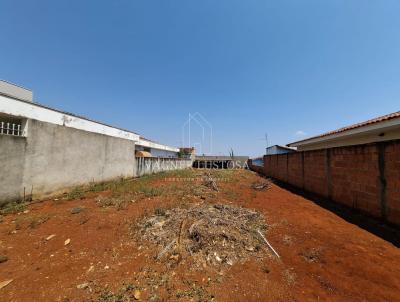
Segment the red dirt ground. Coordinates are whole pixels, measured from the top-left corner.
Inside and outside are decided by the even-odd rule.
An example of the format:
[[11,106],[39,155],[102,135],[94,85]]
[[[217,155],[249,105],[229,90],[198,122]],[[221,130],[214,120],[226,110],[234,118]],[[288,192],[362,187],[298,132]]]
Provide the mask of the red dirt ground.
[[[273,301],[400,301],[400,250],[390,243],[348,222],[308,200],[275,185],[264,191],[255,191],[250,185],[262,179],[254,173],[247,171],[236,171],[230,181],[217,183],[222,191],[201,196],[165,194],[153,197],[139,199],[122,210],[111,207],[100,207],[94,199],[98,194],[107,195],[111,192],[93,193],[87,198],[78,200],[50,200],[30,205],[28,213],[11,214],[4,216],[0,226],[0,255],[8,256],[8,261],[0,263],[0,282],[11,279],[11,283],[0,290],[0,301],[114,301],[99,298],[100,291],[106,289],[113,293],[128,283],[140,290],[141,300],[160,301]],[[160,251],[138,240],[132,228],[136,219],[153,212],[157,208],[202,201],[229,203],[255,209],[264,214],[269,227],[266,236],[282,258],[271,256],[261,259],[252,259],[242,264],[235,264],[221,274],[208,267],[201,271],[192,270],[190,258],[178,262],[171,260],[160,262],[153,258]],[[70,209],[77,206],[85,208],[81,213],[71,214]],[[162,179],[156,178],[153,186],[169,185]],[[191,187],[191,182],[179,182],[178,186]],[[86,288],[78,290],[77,285],[88,283]],[[44,239],[52,234],[56,236],[50,240]],[[70,244],[64,245],[65,239],[70,239]],[[133,293],[127,292],[133,302]]]

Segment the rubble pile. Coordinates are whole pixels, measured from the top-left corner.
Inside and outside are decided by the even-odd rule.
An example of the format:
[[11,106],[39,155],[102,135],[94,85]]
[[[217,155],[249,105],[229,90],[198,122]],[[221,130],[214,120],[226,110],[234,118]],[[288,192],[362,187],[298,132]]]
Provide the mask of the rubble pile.
[[142,219],[138,224],[140,237],[160,247],[155,256],[157,260],[172,259],[180,259],[188,257],[192,257],[199,266],[209,266],[220,267],[232,265],[237,262],[241,262],[253,256],[261,257],[265,254],[266,248],[258,231],[264,232],[267,228],[264,218],[259,212],[245,208],[227,205],[200,203],[187,208],[157,209],[154,215]]

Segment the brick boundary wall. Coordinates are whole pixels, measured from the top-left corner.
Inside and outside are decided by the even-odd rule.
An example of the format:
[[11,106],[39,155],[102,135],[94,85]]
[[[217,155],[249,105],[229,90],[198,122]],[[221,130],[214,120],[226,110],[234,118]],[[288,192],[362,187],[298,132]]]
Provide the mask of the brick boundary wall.
[[[400,225],[400,140],[361,145],[341,147],[276,155],[264,155],[264,165],[263,174],[324,198],[348,206],[392,224]],[[249,165],[252,170],[256,166]]]

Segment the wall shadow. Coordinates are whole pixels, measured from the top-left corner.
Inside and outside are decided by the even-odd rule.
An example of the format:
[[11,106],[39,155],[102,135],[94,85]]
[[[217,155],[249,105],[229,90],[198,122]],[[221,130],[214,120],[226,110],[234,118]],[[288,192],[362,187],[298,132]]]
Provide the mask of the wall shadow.
[[[276,185],[289,191],[294,194],[301,196],[334,213],[348,222],[354,224],[367,231],[391,243],[400,249],[400,226],[393,225],[385,222],[377,218],[368,215],[360,211],[324,198],[312,193],[304,191],[291,185],[275,179],[274,178],[270,178]],[[260,176],[265,178],[265,175],[259,174]]]

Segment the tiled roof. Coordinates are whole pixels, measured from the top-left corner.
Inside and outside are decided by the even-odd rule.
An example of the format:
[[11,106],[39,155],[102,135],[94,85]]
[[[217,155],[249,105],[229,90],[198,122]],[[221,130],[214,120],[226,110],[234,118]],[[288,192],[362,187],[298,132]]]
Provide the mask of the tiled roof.
[[373,124],[375,124],[393,119],[398,118],[400,118],[400,111],[399,111],[392,113],[382,116],[358,123],[344,127],[315,136],[302,140],[294,142],[288,145],[291,145],[312,139],[314,139],[328,136],[340,133],[354,129],[366,126]]

